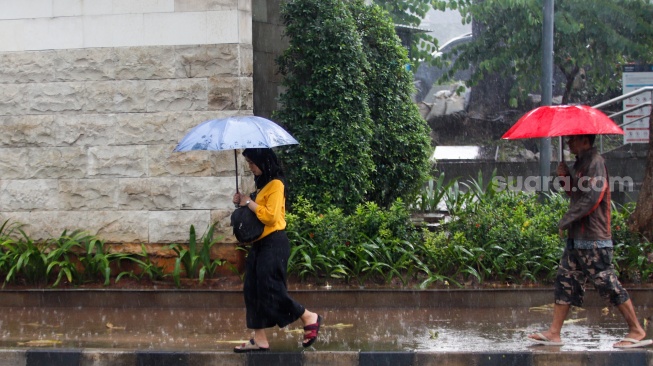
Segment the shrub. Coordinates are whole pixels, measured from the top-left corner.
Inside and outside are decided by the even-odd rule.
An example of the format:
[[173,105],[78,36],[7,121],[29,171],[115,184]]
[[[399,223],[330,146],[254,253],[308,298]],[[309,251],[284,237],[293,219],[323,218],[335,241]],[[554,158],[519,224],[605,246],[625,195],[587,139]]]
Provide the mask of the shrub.
[[206,231],[198,242],[194,225],[191,225],[189,232],[189,241],[188,245],[183,245],[175,243],[168,246],[178,255],[175,261],[172,277],[177,287],[181,287],[181,274],[183,269],[187,277],[193,279],[198,277],[199,283],[203,282],[205,278],[209,278],[213,276],[217,268],[227,261],[220,259],[213,259],[211,256],[211,248],[220,240],[214,236],[215,228],[215,223],[208,227]]
[[389,14],[376,5],[367,6],[362,0],[348,1],[349,8],[355,20],[369,66],[364,75],[368,91],[368,103],[371,117],[373,121],[373,137],[370,143],[375,170],[370,175],[372,186],[367,195],[367,200],[375,202],[382,207],[387,208],[398,198],[411,199],[429,175],[430,129],[424,119],[420,116],[417,106],[411,99],[414,93],[413,76],[408,69],[409,62],[406,50],[401,44]]
[[611,214],[612,235],[614,244],[614,262],[621,278],[637,283],[649,280],[653,272],[653,244],[637,233],[629,230],[628,220],[632,214],[635,208],[635,203],[631,202],[621,206],[613,203]]
[[420,192],[418,193],[411,206],[414,210],[422,212],[436,212],[440,203],[445,197],[447,193],[457,181],[455,179],[445,184],[445,176],[444,172],[441,172],[437,179],[430,178],[426,184],[424,184]]
[[5,278],[4,284],[21,280],[28,284],[45,284],[48,280],[47,270],[48,265],[46,253],[46,243],[38,243],[29,238],[27,234],[21,229],[21,225],[17,223],[10,223],[8,219],[2,226],[2,241],[0,244],[2,247],[3,266]]
[[[139,276],[130,271],[122,271],[115,276],[116,283],[125,275],[140,280],[144,275],[153,280],[161,279],[168,276],[163,267],[153,262],[146,250],[145,245],[141,244],[142,254],[133,254],[107,251],[102,240],[81,230],[75,230],[70,233],[66,230],[58,237],[36,242],[23,231],[21,223],[10,223],[8,219],[0,227],[0,275],[4,277],[4,284],[13,283],[41,286],[45,285],[58,286],[65,280],[70,284],[76,285],[101,281],[105,286],[110,284],[113,265],[120,269],[122,261],[132,262],[142,269]],[[212,277],[218,267],[226,263],[222,258],[215,259],[211,257],[211,249],[219,240],[214,234],[215,224],[210,226],[203,236],[198,241],[195,236],[195,228],[191,226],[188,246],[173,244],[169,247],[179,255],[172,276],[176,285],[180,287],[180,274],[182,265],[189,279],[199,277],[200,284],[206,277]]]
[[363,282],[369,279],[381,279],[386,282],[398,276],[405,283],[413,272],[413,243],[420,241],[421,233],[412,229],[409,211],[401,200],[396,201],[389,209],[383,209],[374,203],[360,204],[352,214],[344,214],[340,208],[333,207],[323,210],[317,210],[308,200],[299,197],[292,213],[287,214],[287,226],[286,230],[293,245],[289,262],[289,273],[297,275],[301,278],[337,278],[349,281],[353,278]]
[[334,0],[292,0],[283,5],[282,14],[290,46],[278,60],[280,72],[284,77],[283,84],[288,89],[280,96],[281,108],[274,114],[298,140],[301,144],[283,148],[280,154],[287,170],[292,204],[297,196],[302,196],[322,208],[338,207],[349,215],[359,203],[371,201],[386,209],[398,198],[411,199],[428,176],[430,146],[429,129],[412,100],[413,88],[413,76],[407,69],[409,62],[406,51],[400,43],[389,15],[377,5],[368,6],[361,0],[350,1]]
[[467,204],[444,228],[444,232],[426,235],[425,243],[420,254],[430,262],[440,278],[453,278],[461,281],[473,278],[478,282],[493,280],[516,282],[527,280],[536,282],[549,280],[553,278],[562,250],[562,245],[558,237],[557,222],[566,209],[566,203],[559,194],[552,195],[542,203],[536,194],[507,191],[495,191]]
[[21,228],[21,224],[5,222],[0,228],[1,252],[1,265],[2,273],[5,277],[5,283],[16,283],[21,281],[29,285],[45,285],[52,281],[52,287],[57,287],[64,279],[68,283],[76,285],[86,282],[96,282],[101,276],[105,285],[109,285],[111,273],[110,263],[123,259],[129,259],[130,255],[121,253],[105,253],[104,244],[100,239],[81,230],[75,230],[69,233],[65,229],[59,237],[36,242],[29,237]]
[[[111,263],[116,263],[119,269],[122,260],[133,262],[140,266],[143,263],[135,256],[128,253],[112,252],[106,250],[104,241],[94,236],[89,235],[80,236],[80,246],[83,250],[76,256],[83,269],[79,272],[79,278],[78,283],[102,281],[104,286],[109,286],[112,275]],[[116,282],[125,275],[129,276],[134,275],[128,271],[122,271],[115,276]]]
[[368,93],[363,73],[369,68],[353,18],[341,0],[292,0],[282,4],[281,13],[290,46],[277,61],[286,91],[280,96],[281,108],[274,115],[301,144],[281,149],[280,154],[286,169],[291,202],[295,197],[302,196],[318,205],[341,207],[345,212],[351,212],[364,198],[371,186],[370,175],[374,168],[371,154],[372,122],[368,105]]

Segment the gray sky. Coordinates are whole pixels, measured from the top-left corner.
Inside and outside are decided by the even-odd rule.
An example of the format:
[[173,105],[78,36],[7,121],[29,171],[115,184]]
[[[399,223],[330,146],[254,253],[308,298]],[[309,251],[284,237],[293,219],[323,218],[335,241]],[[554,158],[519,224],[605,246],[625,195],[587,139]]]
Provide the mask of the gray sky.
[[431,10],[421,24],[419,27],[431,30],[430,34],[438,39],[438,43],[441,45],[452,38],[471,32],[471,24],[463,25],[461,22],[461,17],[458,11],[454,11],[440,12],[442,11]]

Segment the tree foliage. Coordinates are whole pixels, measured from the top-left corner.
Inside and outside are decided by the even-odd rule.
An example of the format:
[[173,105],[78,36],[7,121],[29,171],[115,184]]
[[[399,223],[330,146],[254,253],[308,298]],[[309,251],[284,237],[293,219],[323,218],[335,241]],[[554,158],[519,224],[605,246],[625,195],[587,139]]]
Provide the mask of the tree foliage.
[[412,73],[405,68],[409,62],[405,48],[399,43],[392,23],[386,12],[377,6],[366,6],[362,0],[353,0],[349,6],[362,38],[363,50],[369,62],[369,68],[365,74],[365,80],[369,93],[368,99],[371,117],[374,122],[374,134],[371,143],[371,152],[376,169],[371,173],[372,187],[367,196],[368,200],[375,202],[382,207],[388,207],[398,198],[408,199],[414,195],[428,177],[429,169],[428,159],[430,146],[429,129],[411,98],[414,91],[412,81]]
[[[554,66],[565,78],[562,104],[575,102],[589,104],[598,102],[596,97],[621,88],[621,65],[628,63],[653,63],[653,0],[556,0],[554,12]],[[456,60],[445,78],[453,76],[456,71],[472,68],[473,74],[467,85],[476,86],[489,76],[499,75],[514,82],[510,92],[510,106],[516,106],[529,93],[539,90],[542,64],[542,25],[543,21],[542,0],[432,0],[430,5],[435,9],[459,9],[465,23],[481,23],[482,27],[474,27],[474,41],[455,49]],[[632,218],[631,226],[651,240],[653,217],[650,201],[653,184],[653,143],[649,143],[648,164],[637,207]],[[375,0],[384,3],[384,7],[398,11],[407,11],[424,4],[423,0]],[[574,82],[584,70],[585,86],[575,91]],[[422,12],[412,12],[423,17]]]
[[[433,6],[431,0],[374,0],[374,3],[378,5],[390,15],[394,24],[404,25],[414,27],[419,27],[422,21]],[[420,61],[430,62],[433,60],[432,53],[438,49],[438,40],[426,33],[416,33],[410,44],[412,59],[411,61],[414,65]],[[443,3],[436,5],[444,11],[447,5]]]
[[[554,51],[554,64],[565,76],[565,91],[563,95],[563,103],[575,101],[584,102],[582,92],[589,95],[605,93],[609,89],[621,88],[621,65],[631,62],[653,61],[653,27],[651,23],[653,16],[653,4],[646,0],[595,0],[584,2],[564,1],[555,16]],[[578,94],[574,96],[573,82],[581,70],[585,70],[587,79],[586,90],[580,89]]]
[[283,151],[282,156],[287,168],[288,180],[292,193],[319,204],[332,204],[352,210],[366,195],[371,185],[369,178],[374,166],[371,155],[372,122],[368,106],[368,94],[363,71],[369,68],[355,23],[344,3],[340,0],[293,0],[283,4],[281,14],[289,41],[289,47],[278,60],[279,70],[284,77],[283,85],[287,88],[280,98],[282,108],[274,114],[300,143]]
[[286,89],[281,96],[281,108],[274,116],[300,141],[299,145],[289,147],[282,151],[282,158],[285,164],[293,197],[301,196],[319,206],[335,205],[350,213],[361,202],[372,201],[383,207],[389,207],[398,197],[411,197],[419,187],[428,172],[428,128],[411,99],[413,90],[411,73],[406,70],[407,56],[386,13],[376,6],[366,6],[362,0],[349,1],[335,0],[293,0],[285,3],[281,12],[290,46],[278,60],[279,67]]
[[[563,102],[583,102],[592,95],[605,92],[611,88],[618,88],[620,84],[620,65],[629,62],[653,60],[653,50],[650,46],[653,42],[653,5],[647,0],[590,0],[582,1],[555,1],[554,30],[554,66],[565,76]],[[447,76],[451,77],[456,71],[473,67],[473,74],[467,86],[478,84],[488,75],[498,73],[507,79],[514,80],[510,93],[510,104],[513,108],[530,93],[539,90],[542,61],[542,33],[543,13],[541,0],[509,0],[457,1],[446,0],[437,3],[456,4],[465,18],[483,25],[481,32],[475,33],[473,41],[456,49],[458,56]],[[574,95],[574,81],[584,69],[587,88]]]

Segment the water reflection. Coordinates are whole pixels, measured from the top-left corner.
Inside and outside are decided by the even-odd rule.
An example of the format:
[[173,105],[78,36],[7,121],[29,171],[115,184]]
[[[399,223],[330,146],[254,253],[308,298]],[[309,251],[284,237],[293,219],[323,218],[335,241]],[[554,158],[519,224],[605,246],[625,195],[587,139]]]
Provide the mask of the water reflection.
[[[215,351],[230,351],[236,344],[250,338],[250,332],[244,328],[244,310],[236,309],[92,308],[21,308],[7,307],[0,314],[0,348],[25,347],[59,347]],[[446,352],[521,351],[539,349],[525,340],[527,334],[547,328],[551,318],[551,313],[525,308],[450,308],[403,309],[317,309],[326,317],[316,349],[323,351],[408,351],[412,350]],[[574,314],[563,329],[563,339],[566,344],[560,351],[613,350],[612,345],[625,334],[626,330],[621,317],[613,310],[606,313],[603,308],[593,307]],[[297,322],[285,329],[271,329],[268,334],[272,348],[277,351],[300,351],[302,334],[301,323]],[[640,307],[637,314],[647,314],[647,308]]]

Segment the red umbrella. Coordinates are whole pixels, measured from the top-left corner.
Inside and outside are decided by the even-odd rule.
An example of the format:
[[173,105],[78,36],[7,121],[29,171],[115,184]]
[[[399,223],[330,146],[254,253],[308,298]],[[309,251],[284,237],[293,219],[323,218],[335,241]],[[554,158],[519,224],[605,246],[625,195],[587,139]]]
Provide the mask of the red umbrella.
[[520,118],[501,138],[506,139],[541,138],[559,136],[591,134],[624,134],[623,130],[601,111],[592,107],[584,105],[560,105],[558,106],[545,106],[539,107],[529,112]]

